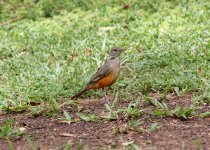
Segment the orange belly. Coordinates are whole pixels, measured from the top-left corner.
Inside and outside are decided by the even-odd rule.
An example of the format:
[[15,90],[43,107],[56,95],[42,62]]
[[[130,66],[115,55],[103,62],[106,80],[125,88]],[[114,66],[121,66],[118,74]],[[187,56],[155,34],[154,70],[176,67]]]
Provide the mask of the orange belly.
[[102,88],[112,85],[116,80],[118,75],[109,74],[109,75],[98,81],[98,82],[91,86],[91,89],[95,89]]

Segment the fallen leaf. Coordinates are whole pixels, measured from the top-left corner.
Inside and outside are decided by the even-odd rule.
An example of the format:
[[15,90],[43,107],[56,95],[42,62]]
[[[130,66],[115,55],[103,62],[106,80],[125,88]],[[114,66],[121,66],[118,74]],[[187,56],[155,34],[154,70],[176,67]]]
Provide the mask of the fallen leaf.
[[86,52],[87,55],[91,56],[92,54],[92,49],[87,49]]
[[123,9],[128,9],[130,6],[131,5],[127,3],[123,5]]
[[69,124],[73,121],[61,120],[63,121],[59,121],[59,123],[62,123]]
[[76,53],[72,53],[71,55],[73,60],[77,58],[77,54]]
[[128,146],[134,143],[134,141],[128,141],[121,144],[124,146]]
[[107,17],[106,17],[102,19],[107,22],[111,20]]
[[104,32],[102,31],[107,31],[116,29],[116,27],[99,27],[99,31]]
[[68,133],[62,133],[59,135],[66,137],[76,137],[76,135]]
[[20,126],[19,131],[23,132],[27,129],[25,127],[21,127]]

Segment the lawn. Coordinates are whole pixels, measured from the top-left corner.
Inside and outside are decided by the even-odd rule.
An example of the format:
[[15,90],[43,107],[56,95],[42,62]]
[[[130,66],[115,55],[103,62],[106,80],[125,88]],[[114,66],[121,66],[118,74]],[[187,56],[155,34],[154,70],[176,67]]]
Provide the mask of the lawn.
[[[132,0],[128,1],[114,0],[107,0],[103,2],[99,0],[60,1],[56,0],[2,0],[0,4],[0,145],[1,149],[37,149],[69,149],[73,148],[82,149],[86,148],[94,149],[98,148],[113,149],[206,149],[210,146],[209,139],[210,93],[210,2],[206,0],[182,0],[178,1]],[[126,49],[121,55],[121,72],[118,81],[108,89],[108,95],[111,105],[107,105],[101,90],[93,90],[89,91],[76,101],[70,99],[74,94],[84,87],[94,73],[104,62],[111,48],[117,46]]]

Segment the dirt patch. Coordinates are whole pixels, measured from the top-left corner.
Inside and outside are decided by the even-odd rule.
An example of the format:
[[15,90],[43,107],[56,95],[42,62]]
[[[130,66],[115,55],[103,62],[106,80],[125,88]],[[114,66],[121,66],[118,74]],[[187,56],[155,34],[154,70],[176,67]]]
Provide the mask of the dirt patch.
[[[145,122],[137,127],[126,128],[129,120],[120,114],[118,119],[114,121],[106,121],[103,119],[99,119],[98,122],[89,122],[79,119],[76,113],[78,110],[75,105],[71,109],[63,108],[68,111],[76,121],[75,123],[69,123],[67,122],[63,123],[59,120],[54,118],[48,118],[43,116],[33,117],[26,116],[25,114],[10,114],[0,115],[0,119],[13,118],[17,122],[19,127],[24,127],[31,139],[38,149],[63,149],[68,142],[73,148],[77,147],[79,142],[82,140],[82,144],[91,149],[96,149],[101,147],[122,149],[122,147],[133,143],[144,149],[175,149],[179,150],[183,147],[186,149],[210,149],[210,118],[204,118],[196,117],[184,120],[169,117],[163,118],[157,117],[144,113],[139,117],[133,120],[141,120]],[[83,107],[81,111],[87,114],[89,113],[99,115],[106,112],[104,99],[97,99],[93,100],[88,100],[81,102]],[[178,104],[189,107],[191,96],[189,95],[180,98],[173,94],[169,95],[167,103],[170,107],[174,107]],[[30,149],[28,142],[24,136],[21,136],[12,140],[16,150]],[[0,140],[0,144],[1,150],[8,150],[7,140]],[[124,107],[128,107],[129,101],[120,100],[116,108]],[[154,123],[158,124],[159,128],[151,132],[147,132],[147,129]],[[154,109],[154,106],[142,103],[140,108],[148,110]],[[210,111],[209,106],[202,106],[198,109]]]

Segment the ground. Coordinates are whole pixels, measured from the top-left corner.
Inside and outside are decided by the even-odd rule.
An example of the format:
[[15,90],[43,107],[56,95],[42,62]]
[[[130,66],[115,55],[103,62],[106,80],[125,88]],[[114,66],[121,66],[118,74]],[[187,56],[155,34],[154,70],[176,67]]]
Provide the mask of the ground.
[[[175,150],[186,149],[204,149],[206,150],[210,148],[210,130],[209,126],[210,118],[193,117],[186,120],[178,119],[174,117],[164,117],[162,118],[149,115],[145,112],[153,110],[155,106],[144,103],[141,103],[139,107],[146,110],[141,116],[133,119],[135,120],[144,121],[138,126],[126,128],[128,125],[129,119],[125,119],[122,114],[119,114],[119,118],[117,120],[107,121],[101,118],[96,122],[90,122],[79,119],[76,114],[77,110],[75,106],[68,110],[66,105],[64,108],[70,112],[76,122],[65,121],[54,118],[50,118],[42,116],[32,117],[28,116],[24,113],[12,114],[1,114],[0,119],[13,118],[18,123],[18,127],[24,127],[31,139],[38,149],[63,149],[68,144],[75,149],[81,141],[83,147],[92,149],[105,148],[120,149],[136,146],[143,149],[171,149]],[[107,111],[104,105],[106,100],[102,99],[86,99],[78,102],[83,106],[80,112],[98,114],[99,116],[103,114]],[[189,105],[191,95],[179,97],[172,93],[167,95],[167,104],[171,109],[177,105],[181,104],[186,106]],[[30,147],[26,139],[23,135],[14,139],[13,142],[15,149],[29,149]],[[115,107],[128,107],[129,101],[119,100]],[[0,140],[1,150],[8,149],[8,144],[6,140]],[[146,131],[153,123],[158,124],[159,127],[150,132]],[[198,111],[202,112],[209,111],[210,107],[207,105],[199,108]],[[154,97],[154,93],[150,95]],[[109,97],[109,99],[113,99],[113,97]]]
[[[210,133],[209,129],[210,115],[210,29],[209,0],[103,0],[4,0],[0,0],[0,150],[31,149],[80,149],[84,148],[95,149],[160,149],[205,150],[210,148]],[[121,47],[126,50],[120,54],[120,75],[116,83],[109,87],[108,92],[110,104],[105,101],[100,90],[90,90],[75,101],[70,98],[84,87],[99,67],[104,63],[109,52],[112,47]]]

